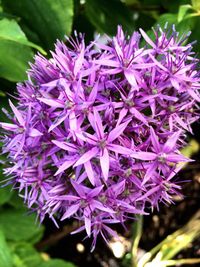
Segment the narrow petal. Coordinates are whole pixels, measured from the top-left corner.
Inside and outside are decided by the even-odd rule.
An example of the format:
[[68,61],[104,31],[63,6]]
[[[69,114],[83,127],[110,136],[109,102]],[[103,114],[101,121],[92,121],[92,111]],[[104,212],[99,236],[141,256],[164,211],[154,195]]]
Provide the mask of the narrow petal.
[[120,67],[120,66],[119,62],[113,60],[105,59],[101,59],[97,60],[94,60],[95,65],[96,64],[99,64],[104,66],[115,67]]
[[117,55],[120,60],[123,59],[124,56],[122,51],[122,47],[120,46],[116,37],[113,37],[113,41],[115,52],[116,50]]
[[88,215],[84,214],[85,229],[88,236],[89,238],[91,234],[91,220]]
[[176,81],[178,80],[172,77],[170,79],[172,86],[178,90],[179,90],[180,86],[178,81]]
[[161,186],[159,185],[155,187],[154,187],[151,189],[146,192],[148,193],[146,193],[137,199],[137,201],[144,200],[145,199],[149,199],[147,198],[156,192],[160,190]]
[[138,87],[137,82],[135,78],[134,72],[128,69],[125,69],[124,72],[124,74],[126,78],[130,84],[131,85],[132,85],[135,90],[138,90]]
[[132,154],[130,156],[137,159],[146,160],[155,160],[157,156],[157,154],[150,152],[132,152]]
[[127,212],[130,212],[136,214],[147,214],[149,213],[145,213],[142,209],[138,209],[124,201],[120,201],[119,199],[118,203],[121,203],[119,204],[125,208]]
[[102,190],[104,186],[104,185],[100,186],[99,186],[91,190],[88,194],[89,197],[93,198],[99,195],[99,194]]
[[74,167],[78,166],[85,163],[94,157],[98,154],[99,150],[97,147],[93,147],[93,148],[82,155],[79,159],[74,165]]
[[175,115],[173,116],[175,121],[184,129],[187,131],[189,131],[189,127],[188,126],[178,115]]
[[117,196],[121,194],[122,194],[122,193],[125,189],[125,180],[124,180],[120,182],[115,184],[108,188],[108,192],[111,191],[113,195],[113,192],[115,196]]
[[71,234],[75,234],[81,232],[85,230],[85,226],[82,226],[80,227],[74,231],[71,232]]
[[144,115],[137,110],[136,108],[132,107],[130,110],[130,111],[135,117],[136,118],[142,122],[146,125],[148,125],[148,124],[147,120],[146,120]]
[[62,195],[64,196],[60,196],[56,199],[63,201],[75,201],[80,200],[80,197],[72,195]]
[[144,31],[140,28],[139,30],[142,36],[145,40],[146,42],[152,46],[152,48],[156,49],[156,45],[154,43]]
[[55,176],[61,173],[70,167],[74,164],[76,160],[68,160],[70,161],[65,161],[58,169],[56,173],[53,175]]
[[72,131],[76,131],[77,127],[78,129],[77,124],[77,119],[74,111],[70,111],[69,116],[69,120],[70,128]]
[[32,128],[31,130],[30,128],[29,135],[29,136],[34,137],[38,137],[43,135],[43,133],[42,133],[38,130],[34,128]]
[[105,206],[100,202],[96,200],[93,200],[92,203],[95,207],[95,209],[100,209],[98,210],[104,211],[109,213],[113,213],[114,215],[115,211],[110,208],[109,208]]
[[57,118],[50,127],[48,131],[49,132],[50,132],[64,121],[65,121],[65,118],[66,120],[68,116],[69,116],[67,112],[66,114],[62,115],[62,116]]
[[149,56],[156,64],[159,68],[163,70],[167,73],[168,73],[168,69],[164,66],[150,53]]
[[137,63],[139,64],[134,64],[130,66],[135,69],[141,69],[139,70],[143,69],[147,69],[151,67],[154,67],[155,65],[155,63]]
[[21,137],[18,143],[18,146],[15,148],[17,148],[17,152],[14,156],[14,158],[17,158],[18,154],[19,155],[23,148],[25,141],[25,134],[21,134],[20,137]]
[[96,137],[96,136],[90,134],[85,132],[83,132],[79,133],[81,132],[77,133],[79,132],[75,133],[75,134],[77,137],[77,138],[88,143],[92,145],[96,145],[96,144],[98,140]]
[[182,162],[188,162],[192,161],[192,160],[188,158],[183,156],[184,155],[179,154],[175,154],[171,153],[173,154],[168,154],[166,157],[167,160],[171,162],[177,163]]
[[200,98],[198,94],[192,89],[188,89],[188,92],[192,98],[199,102],[200,102]]
[[103,127],[101,118],[97,110],[95,108],[94,110],[94,120],[97,136],[98,134],[99,139],[102,139],[104,136],[104,129]]
[[128,112],[128,109],[124,108],[123,107],[120,111],[119,116],[117,123],[117,127],[119,125],[124,118]]
[[103,154],[104,155],[100,156],[100,163],[102,172],[105,179],[107,182],[109,170],[109,154],[107,149],[105,148],[103,152]]
[[167,178],[166,180],[169,181],[173,178],[174,178],[175,174],[176,176],[177,174],[183,167],[182,163],[181,165],[177,166],[174,170],[173,169]]
[[[117,239],[119,239],[119,237],[116,231],[113,230],[109,227],[105,225],[103,227],[109,235],[115,237]],[[104,235],[103,236],[101,231],[101,234],[106,242],[108,242]]]
[[87,187],[83,186],[80,184],[72,180],[71,179],[71,183],[74,188],[78,194],[81,198],[85,198],[86,194],[86,189],[89,189]]
[[174,149],[176,147],[178,139],[179,139],[181,132],[182,131],[177,131],[179,132],[175,132],[171,137],[170,136],[164,145],[163,147],[163,151],[164,153],[168,153]]
[[119,145],[113,144],[109,144],[107,147],[108,149],[114,152],[121,154],[128,155],[130,155],[134,152],[130,149]]
[[90,94],[88,98],[88,101],[94,103],[95,100],[97,96],[98,88],[98,82],[96,82],[92,89],[92,92],[91,90]]
[[83,64],[84,60],[85,46],[83,40],[81,44],[82,46],[80,53],[77,58],[74,65],[74,75],[76,76],[81,69]]
[[110,132],[108,136],[107,140],[110,144],[112,142],[120,136],[126,128],[130,121],[129,119],[128,121],[123,123],[119,125]]
[[63,103],[60,101],[56,99],[39,98],[37,99],[39,100],[47,105],[51,107],[62,108],[64,108],[64,103]]
[[20,127],[14,124],[1,122],[0,124],[0,128],[1,127],[6,130],[11,131],[15,131]]
[[18,111],[18,110],[13,104],[11,101],[12,100],[9,100],[9,104],[12,110],[18,121],[20,125],[24,127],[25,125],[25,120],[24,120],[22,115],[20,111]]
[[65,220],[65,219],[70,217],[77,212],[80,206],[80,204],[75,204],[73,205],[68,207],[67,211],[65,212],[61,219],[61,221]]
[[6,148],[6,150],[13,149],[13,147],[18,148],[19,144],[20,144],[22,139],[24,135],[25,134],[17,134],[19,135],[15,135],[12,139],[7,145]]
[[156,171],[157,167],[157,162],[153,162],[148,168],[142,182],[142,185],[144,185],[147,181],[151,179]]
[[93,186],[95,186],[95,181],[94,172],[91,164],[90,161],[88,161],[84,163],[85,170],[87,174],[88,178]]
[[72,144],[68,143],[55,140],[52,140],[51,142],[60,148],[65,150],[68,151],[73,152],[77,152],[77,151],[76,147]]
[[161,149],[160,146],[160,144],[158,140],[158,137],[155,133],[154,129],[151,127],[150,126],[150,131],[151,141],[156,153],[159,153]]
[[64,91],[66,94],[68,99],[73,102],[74,94],[70,89],[69,82],[64,78],[62,78],[58,80],[57,87]]

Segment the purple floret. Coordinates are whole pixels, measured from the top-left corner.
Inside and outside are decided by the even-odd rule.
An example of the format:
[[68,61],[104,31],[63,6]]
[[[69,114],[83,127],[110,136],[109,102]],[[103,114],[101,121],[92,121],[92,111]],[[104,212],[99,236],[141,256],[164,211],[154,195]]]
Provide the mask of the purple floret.
[[[192,44],[185,44],[186,36],[179,37],[175,29],[162,31],[160,27],[154,32],[156,40],[152,41],[142,29],[129,37],[125,36],[121,27],[118,27],[117,35],[103,44],[96,40],[86,46],[83,35],[74,38],[67,38],[67,45],[58,40],[49,60],[40,55],[35,55],[35,61],[28,73],[28,80],[17,85],[18,95],[17,107],[10,101],[13,116],[11,122],[0,124],[5,131],[3,139],[3,153],[7,153],[8,159],[5,174],[11,176],[10,181],[24,199],[30,209],[37,212],[41,222],[47,215],[57,224],[59,220],[74,218],[80,221],[80,227],[76,232],[86,230],[87,236],[93,238],[93,248],[95,247],[96,239],[99,234],[107,241],[107,236],[115,235],[111,225],[120,222],[123,226],[127,219],[134,219],[136,214],[148,214],[149,208],[159,208],[160,203],[173,203],[173,197],[180,194],[180,183],[176,176],[184,162],[191,161],[180,153],[180,149],[185,145],[185,135],[187,131],[192,133],[191,124],[199,118],[198,110],[200,82],[199,62],[192,51]],[[141,48],[141,36],[147,44]]]

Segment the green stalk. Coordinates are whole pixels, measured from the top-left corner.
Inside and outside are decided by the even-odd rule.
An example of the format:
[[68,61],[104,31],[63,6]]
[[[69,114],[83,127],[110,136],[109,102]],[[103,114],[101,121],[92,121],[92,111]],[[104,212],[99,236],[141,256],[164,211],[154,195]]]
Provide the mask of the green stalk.
[[138,215],[135,222],[134,221],[133,228],[133,240],[132,247],[131,251],[132,267],[137,267],[137,263],[138,257],[137,259],[138,252],[138,248],[140,240],[142,235],[143,221],[143,217],[142,215]]
[[[141,258],[136,266],[139,267],[147,267],[154,266],[151,264],[161,264],[158,266],[162,267],[169,266],[174,266],[171,264],[178,260],[171,260],[173,257],[183,249],[187,248],[188,245],[199,236],[200,236],[200,211],[198,211],[185,226],[168,236],[160,243],[148,252]],[[188,264],[192,264],[192,260],[199,260],[197,259],[188,259]],[[180,265],[185,263],[182,263],[180,260]]]
[[163,267],[174,266],[178,265],[178,266],[187,264],[188,265],[193,264],[200,263],[200,259],[196,258],[193,258],[189,259],[182,259],[172,260],[162,261]]

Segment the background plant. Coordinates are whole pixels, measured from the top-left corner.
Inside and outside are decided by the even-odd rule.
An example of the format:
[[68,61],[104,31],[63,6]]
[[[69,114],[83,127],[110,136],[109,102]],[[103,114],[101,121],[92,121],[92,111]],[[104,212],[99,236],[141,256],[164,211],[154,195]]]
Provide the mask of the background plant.
[[[159,24],[163,27],[167,20],[171,24],[175,24],[177,28],[181,33],[192,30],[190,40],[200,40],[199,25],[200,27],[200,5],[198,0],[182,0],[178,1],[158,0],[128,0],[124,1],[116,0],[88,0],[84,1],[74,0],[20,0],[16,1],[10,0],[1,0],[0,5],[0,103],[1,108],[7,108],[7,98],[8,94],[15,95],[15,83],[26,79],[26,71],[29,66],[28,62],[33,61],[33,56],[37,51],[44,55],[48,54],[49,49],[53,49],[53,44],[57,38],[64,39],[65,34],[70,34],[75,29],[79,32],[84,32],[87,41],[91,41],[95,33],[106,33],[113,36],[116,32],[116,25],[120,23],[128,34],[141,27],[146,31],[150,30],[152,26]],[[38,261],[43,262],[46,258],[37,253],[33,246],[42,237],[43,229],[36,226],[34,216],[23,216],[26,212],[23,204],[14,192],[10,192],[10,188],[3,188],[0,192],[0,230],[0,250],[5,252],[0,254],[0,266],[38,266]],[[0,118],[1,121],[6,119],[1,111]],[[198,53],[200,46],[196,44],[195,48]],[[64,267],[66,263],[58,263]],[[49,265],[50,267],[50,261],[46,261]],[[1,175],[2,180],[5,178]],[[30,254],[32,258],[29,259]]]

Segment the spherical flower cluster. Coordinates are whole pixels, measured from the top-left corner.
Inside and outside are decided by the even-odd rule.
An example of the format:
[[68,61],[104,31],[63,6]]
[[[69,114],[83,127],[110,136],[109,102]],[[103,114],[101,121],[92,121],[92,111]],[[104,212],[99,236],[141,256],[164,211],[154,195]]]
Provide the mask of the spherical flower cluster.
[[[55,221],[74,218],[80,221],[80,227],[77,231],[86,230],[87,236],[93,236],[93,248],[99,233],[105,239],[110,235],[116,235],[111,226],[114,222],[123,224],[128,219],[134,219],[136,214],[147,214],[149,208],[158,207],[160,202],[169,203],[173,201],[173,196],[179,194],[180,185],[177,184],[176,174],[181,168],[181,162],[190,161],[179,152],[185,144],[185,131],[192,131],[190,125],[199,118],[197,111],[199,100],[200,77],[197,65],[199,61],[195,57],[192,51],[192,44],[185,44],[188,35],[180,37],[174,29],[156,29],[154,41],[141,29],[127,38],[119,26],[116,36],[108,39],[106,45],[96,40],[86,46],[83,35],[75,35],[75,39],[67,38],[68,45],[58,40],[51,59],[47,59],[40,55],[35,56],[35,62],[28,73],[28,80],[17,85],[18,95],[18,107],[10,101],[12,112],[11,123],[0,123],[5,132],[3,139],[3,152],[7,154],[9,159],[5,173],[12,176],[8,183],[13,183],[18,190],[30,209],[35,210],[42,222],[46,214]],[[141,36],[147,45],[141,47]]]

